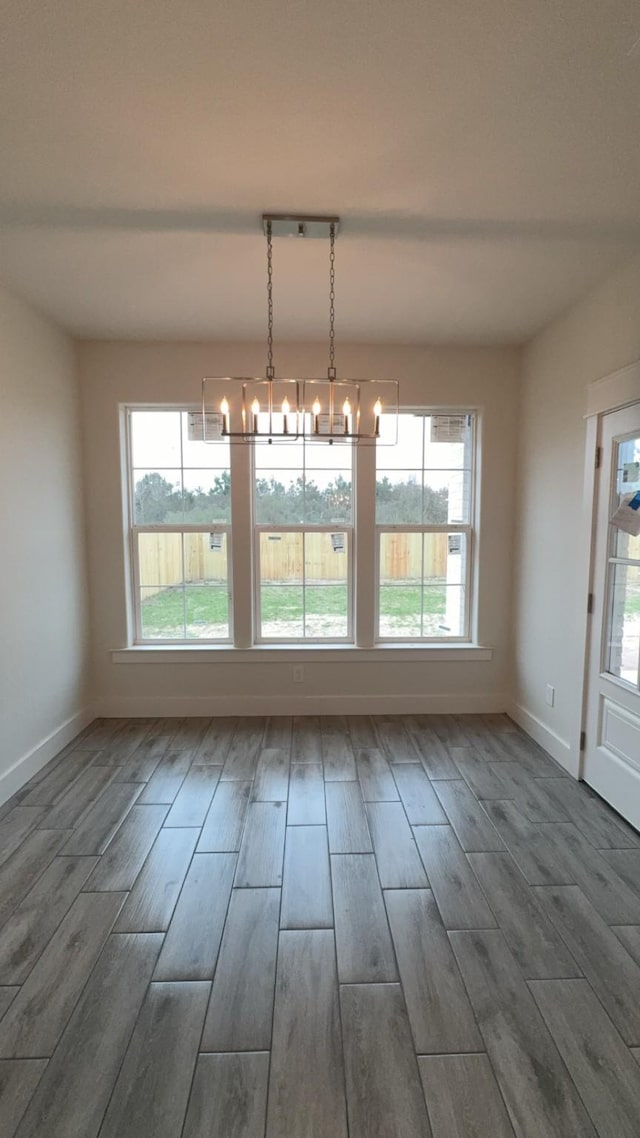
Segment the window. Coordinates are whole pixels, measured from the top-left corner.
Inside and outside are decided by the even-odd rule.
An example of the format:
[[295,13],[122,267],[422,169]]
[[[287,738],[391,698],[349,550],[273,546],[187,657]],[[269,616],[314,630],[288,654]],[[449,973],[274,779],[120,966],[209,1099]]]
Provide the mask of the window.
[[352,637],[351,569],[352,555],[352,444],[337,442],[331,445],[301,441],[256,446],[254,456],[254,507],[257,574],[257,639],[264,641],[349,641]]
[[[469,574],[471,535],[473,467],[473,420],[471,415],[405,414],[399,416],[398,445],[376,448],[376,513],[378,568],[378,640],[414,640],[469,639]],[[389,428],[383,419],[381,426],[382,439]]]
[[[362,642],[461,642],[470,640],[470,587],[474,537],[475,416],[470,413],[402,412],[397,443],[357,451],[350,442],[323,443],[298,440],[256,446],[203,443],[201,414],[184,409],[132,408],[126,412],[131,556],[136,643],[233,643],[234,603],[238,628],[245,626],[244,643],[260,643],[345,643]],[[235,545],[239,570],[234,602],[232,549]],[[382,441],[390,427],[382,416]],[[232,516],[232,485],[236,488]]]
[[231,516],[229,446],[220,442],[215,448],[196,439],[201,418],[183,411],[130,411],[129,415],[130,497],[132,559],[135,591],[136,637],[138,641],[170,642],[200,640],[227,641],[231,640],[229,546]]

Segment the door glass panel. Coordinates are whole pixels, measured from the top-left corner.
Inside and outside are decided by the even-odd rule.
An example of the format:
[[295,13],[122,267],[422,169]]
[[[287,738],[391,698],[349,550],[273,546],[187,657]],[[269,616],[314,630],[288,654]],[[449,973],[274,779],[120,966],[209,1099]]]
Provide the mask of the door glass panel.
[[[632,536],[613,526],[609,573],[607,658],[606,671],[637,687],[639,683],[640,653],[640,536]],[[615,447],[616,471],[612,502],[613,510],[628,496],[640,492],[640,435],[620,441]]]
[[640,640],[640,565],[614,564],[611,568],[611,587],[609,621],[608,654],[607,671],[637,687],[639,678]]
[[[616,479],[614,506],[619,506],[625,497],[640,491],[640,437],[632,437],[618,444],[617,450]],[[640,536],[635,537],[616,529],[614,539],[614,556],[618,558],[632,559],[640,561]]]

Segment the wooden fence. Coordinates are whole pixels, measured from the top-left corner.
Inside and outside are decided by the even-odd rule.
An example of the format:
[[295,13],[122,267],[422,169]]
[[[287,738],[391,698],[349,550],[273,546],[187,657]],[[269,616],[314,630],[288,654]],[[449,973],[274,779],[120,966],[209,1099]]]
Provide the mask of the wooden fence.
[[[306,581],[343,583],[347,578],[347,535],[338,531],[334,533],[307,533],[304,543],[302,533],[260,534],[261,577],[266,581],[301,581],[304,567]],[[431,534],[425,545],[424,567],[422,563],[422,535],[418,533],[394,533],[383,534],[381,546],[380,580],[392,582],[420,580],[424,571],[425,577],[446,578],[448,539],[446,534]],[[182,540],[180,535],[159,532],[139,534],[139,559],[140,583],[145,589],[145,597],[183,581]],[[184,535],[184,578],[187,583],[225,583],[227,578],[227,534],[192,533]]]

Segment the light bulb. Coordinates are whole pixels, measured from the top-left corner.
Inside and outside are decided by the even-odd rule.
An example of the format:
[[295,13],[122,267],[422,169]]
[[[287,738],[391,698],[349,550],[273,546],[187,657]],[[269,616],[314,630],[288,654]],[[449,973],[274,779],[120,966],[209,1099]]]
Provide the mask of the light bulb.
[[290,406],[288,398],[285,396],[282,402],[282,412],[286,417],[290,410]]
[[225,395],[221,400],[220,407],[220,411],[224,417],[229,414],[229,404],[228,400]]
[[377,399],[373,409],[374,415],[378,417],[382,414],[382,405],[380,399]]
[[255,417],[260,413],[260,405],[258,400],[256,396],[253,401],[251,407],[252,413]]
[[312,409],[314,416],[318,416],[321,411],[321,404],[317,396],[314,402]]

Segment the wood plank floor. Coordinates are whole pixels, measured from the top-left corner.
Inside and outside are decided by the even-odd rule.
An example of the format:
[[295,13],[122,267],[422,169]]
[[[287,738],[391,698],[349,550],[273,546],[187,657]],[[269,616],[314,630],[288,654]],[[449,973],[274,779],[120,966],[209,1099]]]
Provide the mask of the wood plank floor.
[[504,715],[384,716],[318,718],[103,720],[93,724],[0,810],[0,1133],[3,1138],[409,1138],[636,1138],[640,1133],[640,837],[587,788],[572,781]]

